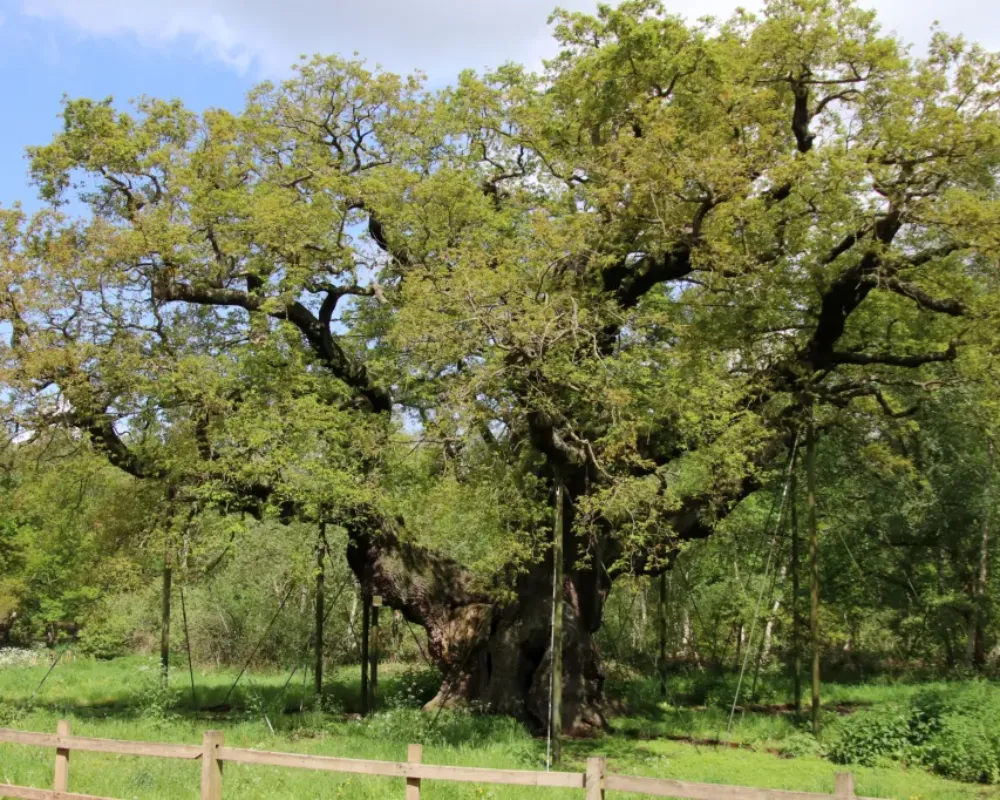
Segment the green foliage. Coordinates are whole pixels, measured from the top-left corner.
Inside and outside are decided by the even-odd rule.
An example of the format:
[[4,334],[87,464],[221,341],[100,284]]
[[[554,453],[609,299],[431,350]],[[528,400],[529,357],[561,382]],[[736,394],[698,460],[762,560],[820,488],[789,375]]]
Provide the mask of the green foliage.
[[829,755],[834,762],[846,764],[855,763],[865,766],[877,766],[883,759],[902,761],[912,760],[914,745],[922,742],[914,742],[910,715],[903,709],[882,708],[875,711],[865,711],[853,716],[843,725],[840,738],[831,748]]
[[139,716],[149,723],[154,730],[167,727],[169,723],[177,718],[175,708],[179,694],[177,689],[164,682],[159,662],[147,658],[145,662],[137,666],[138,679],[134,684],[138,691],[138,702],[137,709]]
[[781,755],[786,758],[799,758],[812,755],[818,755],[821,751],[821,745],[813,735],[803,732],[796,732],[783,739],[781,745]]
[[384,704],[390,708],[399,708],[420,709],[435,697],[441,686],[442,675],[436,670],[411,666],[393,676],[392,691],[384,693]]
[[[610,580],[628,584],[607,605],[617,629],[598,633],[622,670],[660,666],[647,577],[671,564],[667,659],[698,669],[672,688],[673,698],[724,710],[737,694],[729,665],[749,666],[744,702],[785,702],[765,678],[791,661],[794,627],[787,515],[779,504],[790,447],[807,413],[820,426],[822,655],[825,665],[859,675],[874,668],[988,669],[997,629],[995,468],[1000,231],[1000,55],[938,32],[921,58],[879,27],[875,14],[847,0],[769,0],[760,12],[688,24],[654,0],[628,0],[593,14],[555,13],[558,54],[538,76],[512,64],[429,93],[419,75],[405,78],[332,56],[303,61],[286,81],[256,87],[241,110],[192,112],[177,102],[66,100],[61,132],[29,152],[32,175],[49,207],[30,217],[19,208],[0,211],[0,396],[14,441],[0,492],[0,626],[15,641],[80,639],[82,651],[104,658],[151,646],[159,631],[157,581],[169,564],[186,599],[192,661],[300,666],[308,651],[318,523],[328,534],[331,649],[354,658],[355,590],[343,557],[355,545],[366,562],[402,542],[396,562],[426,574],[379,577],[389,606],[449,630],[461,604],[536,602],[551,530],[552,484],[567,485],[573,589],[596,587],[596,604],[576,609],[594,631]],[[841,760],[920,759],[950,773],[992,780],[991,739],[951,710],[916,707],[848,722],[834,752]],[[420,557],[430,549],[460,562],[431,592],[439,559]],[[404,707],[430,691],[419,679],[393,701]],[[79,199],[90,212],[71,219],[59,207]],[[401,728],[432,736],[398,708]],[[267,704],[246,687],[254,714]]]
[[45,638],[52,644],[71,638],[94,613],[104,597],[133,587],[137,583],[135,543],[146,527],[147,493],[107,464],[103,458],[58,433],[49,440],[28,441],[5,456],[5,476],[0,486],[0,563],[4,569],[0,584],[0,624],[14,641],[33,642]]
[[[99,660],[108,660],[124,656],[133,650],[132,636],[140,627],[133,619],[105,611],[96,619],[90,619],[78,637],[78,649],[83,654],[91,656]],[[130,601],[131,597],[118,596],[114,599]]]
[[969,782],[1000,783],[1000,738],[996,724],[1000,710],[1000,692],[991,684],[980,681],[946,690],[934,689],[918,693],[906,705],[891,709],[882,708],[855,715],[842,724],[838,738],[829,751],[830,758],[838,763],[854,763],[872,766],[884,759],[920,764],[950,778]]

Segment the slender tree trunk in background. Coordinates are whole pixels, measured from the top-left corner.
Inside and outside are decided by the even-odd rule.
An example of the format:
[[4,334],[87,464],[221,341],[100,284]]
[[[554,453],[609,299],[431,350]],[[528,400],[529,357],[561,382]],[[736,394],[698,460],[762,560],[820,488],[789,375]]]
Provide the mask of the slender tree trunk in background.
[[648,613],[647,590],[644,584],[639,597],[640,613],[637,621],[633,617],[632,624],[632,637],[633,649],[641,652],[644,648],[644,636],[648,623]]
[[[761,665],[766,662],[770,654],[774,626],[781,603],[780,598],[776,597],[773,603],[769,617],[765,626],[762,650],[758,664],[758,672]],[[787,574],[787,569],[782,565],[779,574],[779,581],[782,586]]]
[[[941,633],[942,642],[946,655],[946,662],[949,669],[956,667],[957,656],[953,641],[951,625],[939,625],[938,629]],[[945,551],[943,546],[938,546],[936,556],[936,589],[938,598],[942,598],[945,593]]]
[[993,494],[992,490],[994,475],[995,445],[992,437],[987,433],[987,473],[984,490],[985,498],[980,542],[974,613],[975,621],[973,640],[973,664],[981,670],[986,667],[986,630],[988,613],[986,606],[989,593],[990,543],[990,529]]
[[[351,608],[349,614],[348,628],[351,632],[356,631],[356,627],[355,623],[357,614],[358,599],[356,594],[352,593],[352,597]],[[349,648],[356,651],[359,647],[356,634],[350,638]]]
[[682,617],[681,621],[682,653],[685,659],[693,660],[696,666],[701,667],[700,656],[695,646],[690,614],[687,608],[682,608],[681,613]]
[[[717,665],[719,656],[719,638],[721,623],[721,616],[717,610],[713,617],[712,640],[709,659],[710,661],[710,666]],[[724,646],[723,655],[728,647],[728,639]]]
[[667,648],[667,572],[662,572],[659,577],[658,617],[657,615],[659,640],[658,664],[661,698],[666,696]]
[[[749,701],[756,702],[756,691],[758,684],[760,672],[769,655],[775,618],[780,608],[780,599],[775,598],[772,605],[771,610],[767,618],[761,642],[756,659],[751,687],[748,697]],[[771,592],[773,597],[778,580],[783,585],[787,571],[783,565],[771,586]],[[781,522],[779,518],[779,531]]]
[[564,488],[560,480],[556,487],[555,518],[552,553],[553,561],[552,613],[551,670],[551,689],[550,730],[553,764],[559,764],[561,757],[563,669],[564,560],[563,538],[564,534]]
[[977,578],[974,576],[972,580],[967,586],[970,608],[964,613],[966,634],[965,645],[964,665],[970,669],[974,667],[974,660],[975,640],[977,621],[976,607],[977,599]]
[[813,733],[818,735],[820,728],[820,648],[819,625],[819,574],[818,559],[819,541],[816,502],[815,450],[816,444],[815,427],[810,419],[807,441],[806,463],[807,471],[807,521],[810,538],[810,632],[812,656],[811,702],[811,716]]
[[166,555],[162,577],[161,635],[160,652],[161,681],[165,687],[168,681],[169,675],[170,629],[171,605],[172,569],[169,559],[169,551]]
[[317,554],[315,600],[315,628],[314,637],[315,651],[314,674],[314,687],[317,698],[321,698],[323,689],[323,671],[324,643],[323,626],[325,615],[324,607],[325,595],[325,556],[326,552],[325,537],[325,522],[321,527],[321,537],[317,545],[316,556]]
[[369,640],[370,634],[369,625],[370,621],[371,599],[370,589],[366,585],[362,589],[363,596],[362,613],[361,669],[361,715],[366,717],[369,712]]
[[802,662],[801,633],[802,625],[800,599],[799,546],[799,535],[797,493],[797,474],[794,464],[790,476],[791,550],[792,593],[791,601],[792,609],[792,658],[793,704],[796,712],[801,712],[802,704],[802,688],[801,684]]

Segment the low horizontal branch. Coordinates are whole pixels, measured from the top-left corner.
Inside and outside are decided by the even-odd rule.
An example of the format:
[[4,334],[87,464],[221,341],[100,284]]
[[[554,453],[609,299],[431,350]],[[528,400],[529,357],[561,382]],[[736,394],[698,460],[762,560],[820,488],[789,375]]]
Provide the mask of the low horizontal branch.
[[873,276],[868,280],[877,286],[884,288],[912,300],[925,309],[939,313],[957,317],[963,316],[968,313],[968,308],[963,302],[955,298],[941,298],[935,297],[914,284],[902,281],[896,278],[881,278]]
[[882,365],[906,368],[914,368],[930,363],[953,361],[957,356],[957,347],[952,343],[944,352],[904,355],[889,353],[839,352],[832,352],[826,357],[826,361],[831,364],[870,365]]

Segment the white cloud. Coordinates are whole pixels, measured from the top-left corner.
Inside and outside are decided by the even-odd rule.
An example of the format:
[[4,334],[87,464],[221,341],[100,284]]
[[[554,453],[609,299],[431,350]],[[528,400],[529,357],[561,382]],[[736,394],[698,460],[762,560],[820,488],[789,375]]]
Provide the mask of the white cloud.
[[[265,74],[282,73],[302,54],[339,52],[348,56],[355,51],[372,63],[403,72],[418,68],[443,81],[465,67],[483,68],[511,59],[536,66],[539,58],[553,51],[545,19],[558,0],[333,0],[159,0],[150,3],[133,0],[21,0],[22,11],[28,15],[59,21],[91,35],[104,37],[131,36],[150,46],[172,44],[196,48],[230,66],[244,71],[254,64]],[[938,18],[948,31],[965,33],[991,47],[1000,49],[1000,4],[968,0],[873,0],[886,27],[913,41],[925,42],[930,24]],[[726,15],[738,4],[732,0],[672,0],[669,9],[695,17],[709,14]],[[563,0],[558,4],[572,9],[593,10],[596,0]],[[741,4],[756,7],[758,0]]]
[[[481,67],[509,60],[534,61],[548,45],[547,17],[551,9],[549,0],[373,0],[364,3],[335,0],[163,0],[147,3],[130,0],[21,0],[24,14],[65,22],[88,34],[105,37],[131,34],[150,46],[182,41],[197,46],[228,65],[244,70],[253,62],[265,73],[282,72],[302,54],[337,52],[346,55],[357,52],[368,61],[402,72],[420,68],[436,76],[450,76],[466,66]],[[570,0],[562,5],[579,8],[593,8],[593,0]]]

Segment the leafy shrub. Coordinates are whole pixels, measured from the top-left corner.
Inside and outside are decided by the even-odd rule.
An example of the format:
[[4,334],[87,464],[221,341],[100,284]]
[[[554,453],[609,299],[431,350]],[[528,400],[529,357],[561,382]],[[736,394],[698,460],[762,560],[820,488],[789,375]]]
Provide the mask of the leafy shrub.
[[176,718],[178,714],[174,711],[177,701],[177,690],[171,688],[164,683],[158,661],[151,659],[137,667],[133,683],[137,698],[137,709],[141,718],[156,727],[163,727]]
[[108,660],[123,656],[135,649],[137,631],[151,628],[155,623],[149,617],[155,591],[148,589],[141,592],[109,595],[101,600],[83,627],[78,638],[77,647],[81,653],[102,660]]
[[820,745],[816,738],[810,734],[802,732],[796,732],[782,740],[781,752],[781,756],[785,758],[797,758],[809,755],[814,755],[820,753]]
[[961,781],[985,783],[1000,783],[1000,738],[995,730],[996,720],[992,729],[980,718],[951,714],[942,719],[943,725],[928,753],[929,766],[942,775]]
[[946,777],[968,782],[1000,783],[1000,692],[988,683],[977,681],[962,688],[928,689],[920,692],[903,708],[874,710],[858,714],[841,723],[839,736],[829,751],[830,759],[838,763],[854,763],[870,767],[884,759],[923,765]]
[[973,681],[960,690],[924,690],[913,699],[914,715],[926,733],[923,762],[941,775],[968,782],[1000,783],[1000,694],[995,687],[984,681]]
[[21,720],[27,712],[26,705],[17,705],[5,700],[0,700],[0,725],[5,726],[12,726]]
[[913,752],[910,721],[911,715],[907,709],[880,709],[859,713],[847,719],[841,726],[840,736],[830,748],[829,756],[835,763],[860,765],[872,767],[884,760],[909,760]]
[[390,690],[386,693],[385,702],[389,708],[420,708],[428,702],[433,699],[441,685],[441,674],[437,671],[424,668],[415,668],[411,667],[391,679]]
[[109,660],[126,655],[129,649],[130,639],[127,632],[108,626],[98,625],[91,627],[84,628],[79,637],[77,646],[82,654],[88,655],[100,660]]
[[671,679],[671,693],[676,704],[683,705],[702,705],[727,709],[732,705],[737,683],[737,676],[707,671],[701,671]]

